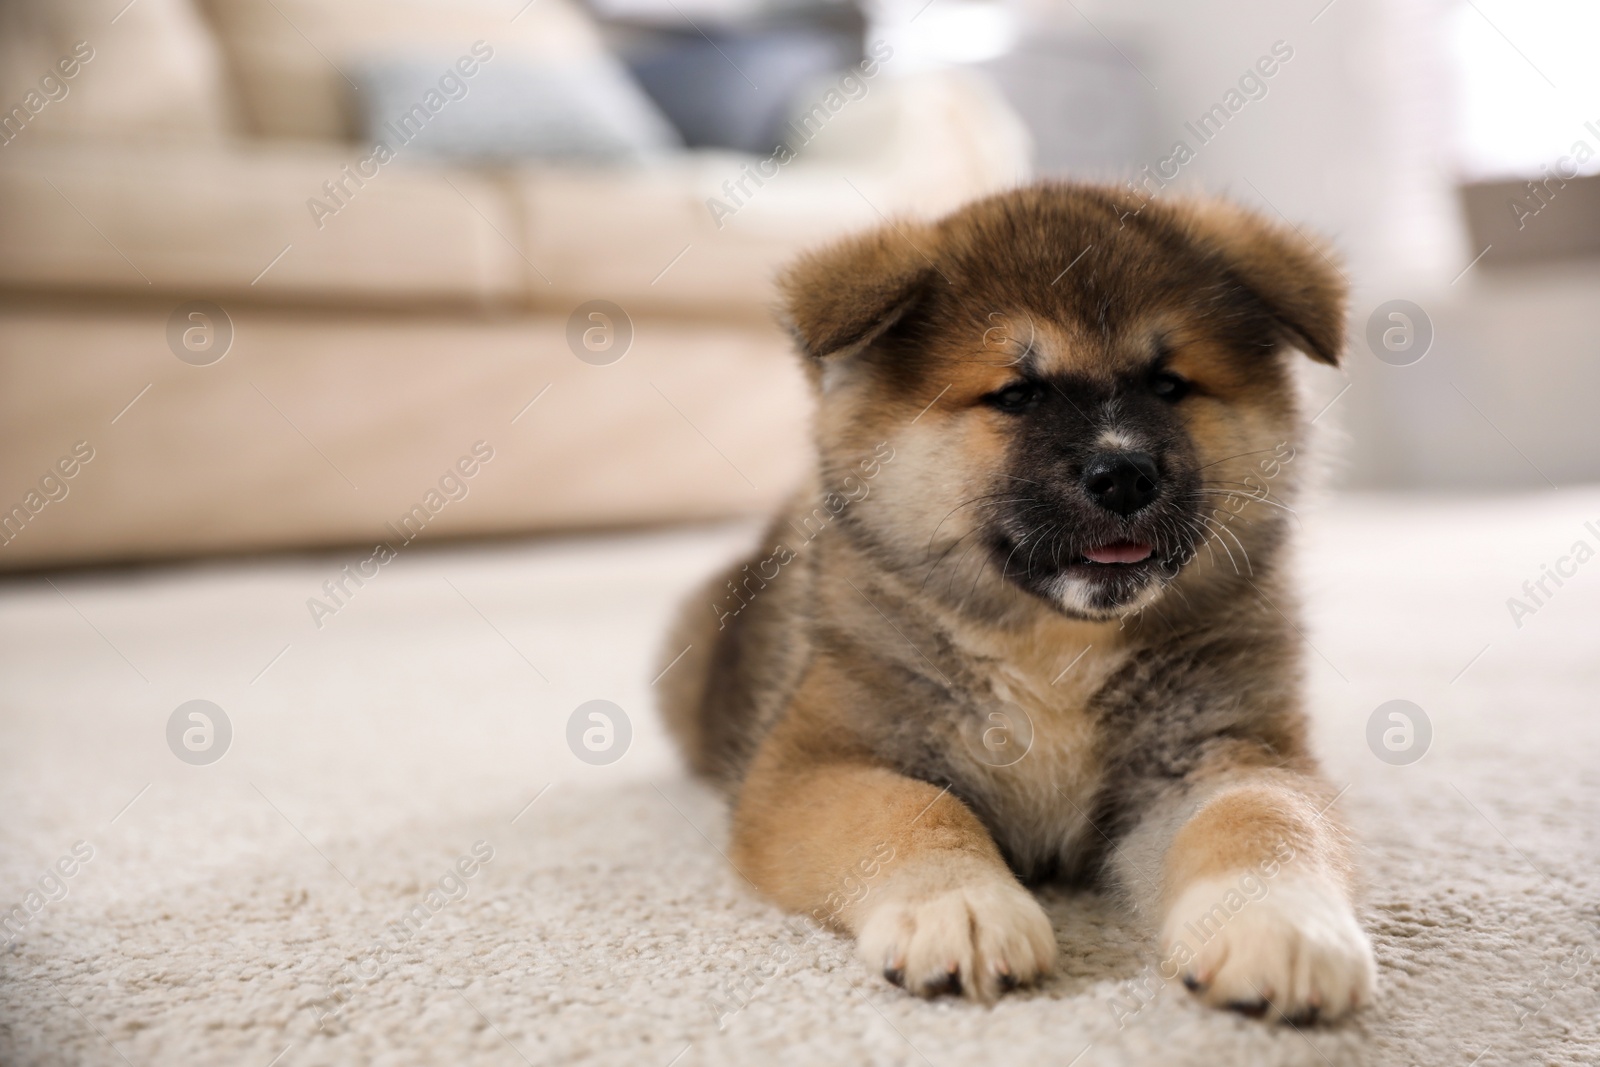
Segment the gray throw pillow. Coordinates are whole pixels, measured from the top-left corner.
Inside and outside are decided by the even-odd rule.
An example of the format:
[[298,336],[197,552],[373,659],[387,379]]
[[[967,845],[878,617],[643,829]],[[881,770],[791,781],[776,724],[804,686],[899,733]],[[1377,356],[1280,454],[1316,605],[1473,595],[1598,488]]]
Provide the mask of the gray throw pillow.
[[480,63],[437,57],[378,58],[359,64],[354,74],[358,89],[353,100],[363,140],[386,143],[397,158],[414,154],[495,162],[523,160],[611,164],[640,162],[682,147],[680,136],[618,61],[608,55],[563,62],[534,62],[509,56],[494,56]]

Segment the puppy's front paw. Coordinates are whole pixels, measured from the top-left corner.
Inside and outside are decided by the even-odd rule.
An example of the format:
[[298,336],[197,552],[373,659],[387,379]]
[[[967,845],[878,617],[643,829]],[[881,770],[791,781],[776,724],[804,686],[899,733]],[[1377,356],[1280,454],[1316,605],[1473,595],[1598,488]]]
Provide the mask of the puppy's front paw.
[[1001,992],[1035,981],[1053,968],[1057,949],[1052,925],[1037,901],[1009,873],[963,861],[924,860],[896,872],[894,880],[862,905],[866,914],[857,932],[859,954],[870,969],[917,995],[964,994],[989,1003]]
[[[1175,969],[1188,988],[1210,1004],[1258,1017],[1269,1015],[1297,1023],[1336,1019],[1371,998],[1376,971],[1372,948],[1343,894],[1331,882],[1315,877],[1267,883],[1256,879],[1207,879],[1185,889],[1166,919],[1162,940],[1163,960],[1169,975]],[[1247,882],[1254,892],[1243,891]]]

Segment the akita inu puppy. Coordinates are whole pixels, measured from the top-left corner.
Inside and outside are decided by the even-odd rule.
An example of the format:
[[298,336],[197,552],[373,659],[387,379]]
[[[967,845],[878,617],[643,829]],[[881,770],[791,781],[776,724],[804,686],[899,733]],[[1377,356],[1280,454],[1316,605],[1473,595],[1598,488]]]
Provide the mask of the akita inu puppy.
[[1372,995],[1375,957],[1352,909],[1352,848],[1307,745],[1301,697],[1301,643],[1284,555],[1307,430],[1292,379],[1292,351],[1334,365],[1344,347],[1345,287],[1337,268],[1297,232],[1220,202],[1151,203],[1108,188],[1046,183],[980,200],[935,223],[895,223],[805,256],[781,278],[786,312],[816,394],[814,475],[755,550],[690,601],[667,651],[691,650],[663,680],[665,717],[693,767],[723,783],[734,800],[731,861],[772,900],[853,934],[866,965],[917,994],[960,993],[983,1000],[1048,973],[1057,953],[1057,935],[1024,881],[1093,878],[1118,889],[1160,936],[1161,972],[1215,1005],[1299,1021],[1341,1016]]

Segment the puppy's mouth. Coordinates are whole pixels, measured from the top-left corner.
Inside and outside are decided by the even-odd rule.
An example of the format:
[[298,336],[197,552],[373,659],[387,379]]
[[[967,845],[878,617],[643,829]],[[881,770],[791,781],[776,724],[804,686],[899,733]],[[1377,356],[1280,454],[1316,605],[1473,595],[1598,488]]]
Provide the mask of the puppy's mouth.
[[1076,556],[1059,568],[1059,578],[1073,581],[1095,591],[1095,598],[1104,598],[1109,602],[1125,602],[1133,597],[1155,578],[1161,569],[1161,559],[1154,544],[1141,540],[1115,540],[1083,547]]
[[1154,551],[1152,545],[1147,542],[1137,541],[1117,541],[1086,548],[1078,565],[1085,567],[1098,567],[1103,566],[1120,567],[1138,564],[1149,560]]
[[997,555],[1003,563],[1006,575],[1027,585],[1064,576],[1101,585],[1125,586],[1128,582],[1142,583],[1153,577],[1153,572],[1163,569],[1163,549],[1150,540],[1121,539],[1077,544],[1050,543],[1028,538],[1014,539],[1001,535],[995,541]]
[[1147,601],[1157,594],[1162,577],[1170,577],[1173,570],[1170,559],[1153,541],[1122,539],[1085,545],[1071,562],[1067,562],[1045,588],[1049,598],[1071,614],[1092,618],[1105,618]]
[[1041,537],[1011,539],[1002,535],[995,541],[1004,576],[1075,617],[1098,619],[1111,618],[1157,596],[1164,580],[1176,576],[1183,545],[1166,543],[1150,530],[1107,531],[1072,540]]

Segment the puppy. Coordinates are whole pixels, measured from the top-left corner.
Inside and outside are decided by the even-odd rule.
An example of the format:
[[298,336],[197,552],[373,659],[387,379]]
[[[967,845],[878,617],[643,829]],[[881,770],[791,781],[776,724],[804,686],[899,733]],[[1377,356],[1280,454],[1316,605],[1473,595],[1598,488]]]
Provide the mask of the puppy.
[[1345,288],[1336,267],[1301,236],[1227,204],[1142,202],[1114,189],[1046,183],[980,200],[935,223],[895,223],[805,256],[780,281],[789,320],[817,398],[814,475],[749,556],[689,601],[666,652],[690,651],[663,680],[665,718],[694,769],[722,783],[734,800],[731,861],[778,904],[854,935],[866,966],[917,994],[961,993],[983,1001],[1049,973],[1058,949],[1050,921],[1023,883],[1048,879],[1093,880],[1116,888],[1160,935],[1160,972],[1216,1006],[1296,1021],[1338,1018],[1372,995],[1375,958],[1352,910],[1352,849],[1308,747],[1300,692],[1302,648],[1285,558],[1307,431],[1292,382],[1293,351],[1335,365],[1343,349]]

